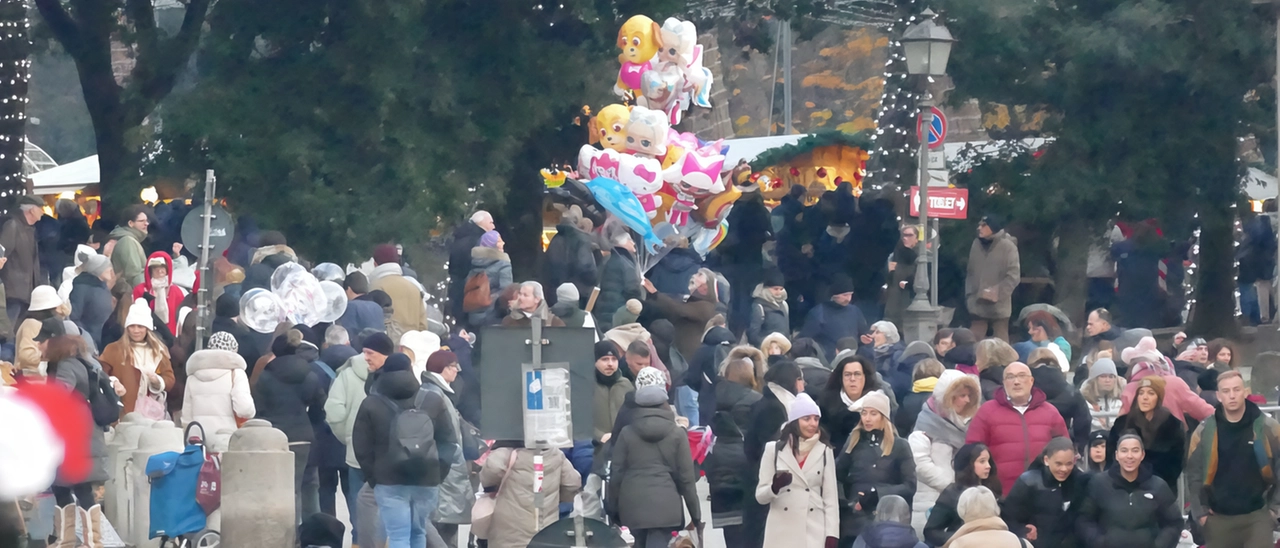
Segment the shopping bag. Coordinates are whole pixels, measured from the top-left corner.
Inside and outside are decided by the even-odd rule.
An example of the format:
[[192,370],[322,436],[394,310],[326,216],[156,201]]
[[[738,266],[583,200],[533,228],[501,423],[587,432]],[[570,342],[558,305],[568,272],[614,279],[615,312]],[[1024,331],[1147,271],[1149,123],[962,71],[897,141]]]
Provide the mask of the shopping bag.
[[199,480],[196,496],[197,502],[208,516],[220,507],[221,480],[220,475],[220,454],[206,453],[204,462],[198,476]]

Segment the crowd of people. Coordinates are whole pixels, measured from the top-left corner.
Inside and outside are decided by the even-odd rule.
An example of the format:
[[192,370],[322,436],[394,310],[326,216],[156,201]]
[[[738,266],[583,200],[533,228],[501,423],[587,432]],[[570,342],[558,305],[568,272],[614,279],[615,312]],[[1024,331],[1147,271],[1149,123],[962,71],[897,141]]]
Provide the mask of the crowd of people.
[[[92,532],[104,520],[95,490],[107,479],[105,439],[113,424],[131,412],[149,419],[202,424],[207,432],[228,435],[249,419],[264,419],[287,435],[295,461],[293,485],[302,545],[341,546],[347,533],[336,519],[339,489],[350,516],[353,546],[469,546],[462,524],[482,546],[518,548],[578,506],[583,514],[624,528],[638,547],[666,547],[680,534],[701,534],[705,518],[730,547],[1174,547],[1186,529],[1207,546],[1270,547],[1280,504],[1274,471],[1280,464],[1280,425],[1260,410],[1238,370],[1241,360],[1230,341],[1179,337],[1163,349],[1147,330],[1120,328],[1105,307],[1090,311],[1079,344],[1068,343],[1069,324],[1043,309],[1012,322],[1011,295],[1019,277],[1016,245],[993,215],[980,222],[965,283],[971,327],[941,328],[932,340],[904,342],[895,306],[865,310],[855,272],[818,260],[796,296],[795,264],[761,254],[765,241],[790,239],[805,261],[851,246],[849,219],[832,216],[815,242],[800,236],[800,204],[783,201],[783,218],[758,234],[734,232],[706,261],[681,241],[645,274],[630,233],[592,228],[579,212],[569,209],[548,247],[540,280],[517,281],[491,215],[480,210],[455,233],[450,249],[448,307],[452,329],[432,321],[423,287],[394,244],[375,247],[370,270],[312,268],[277,232],[262,232],[217,260],[212,271],[213,328],[196,351],[195,292],[204,281],[188,275],[181,245],[161,249],[147,237],[152,213],[137,207],[100,242],[90,230],[57,281],[42,266],[38,246],[10,245],[41,218],[26,204],[0,228],[12,360],[3,378],[19,392],[41,382],[63,387],[93,411],[50,488],[57,498],[56,546],[75,546],[77,520]],[[563,449],[525,448],[523,440],[483,441],[476,339],[490,326],[526,327],[537,321],[545,326],[595,330],[593,436]],[[339,320],[310,326],[282,324],[271,334],[255,333],[240,316],[239,296],[269,283],[273,270],[291,261],[343,285],[349,304]],[[898,249],[887,256],[886,279],[909,293],[918,241],[914,227],[901,227]],[[704,474],[709,488],[711,516],[704,516],[697,486]],[[746,197],[732,213],[750,217],[755,197]],[[691,429],[715,441],[691,445]],[[1189,520],[1177,503],[1180,491],[1189,503]]]

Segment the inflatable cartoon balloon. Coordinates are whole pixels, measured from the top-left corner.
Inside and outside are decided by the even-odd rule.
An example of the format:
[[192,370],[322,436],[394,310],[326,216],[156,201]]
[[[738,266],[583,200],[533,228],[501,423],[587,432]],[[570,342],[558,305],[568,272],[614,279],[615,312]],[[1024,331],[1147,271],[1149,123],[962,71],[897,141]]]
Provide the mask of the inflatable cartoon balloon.
[[637,197],[617,180],[602,177],[598,177],[587,182],[588,187],[599,204],[620,220],[629,228],[642,236],[645,246],[652,251],[658,249],[665,244],[655,235],[642,205]]
[[285,281],[288,277],[297,273],[307,273],[306,269],[296,262],[289,262],[279,266],[273,271],[270,282],[270,288],[273,293],[281,294]]
[[348,301],[345,289],[340,285],[333,281],[326,280],[320,282],[320,286],[323,291],[325,301],[325,305],[319,312],[319,322],[333,322],[341,318],[347,307]]
[[621,51],[619,58],[621,65],[614,91],[620,96],[624,97],[640,89],[642,75],[651,68],[651,62],[659,48],[659,38],[660,28],[656,22],[644,15],[635,15],[628,19],[619,30],[617,44]]
[[623,153],[626,149],[626,128],[630,119],[630,110],[627,106],[616,104],[605,106],[590,122],[589,127],[590,134],[589,143],[594,144],[598,143],[604,148]]
[[273,333],[280,323],[286,321],[286,315],[284,303],[279,296],[263,288],[254,288],[244,293],[240,300],[240,322],[257,332],[267,334]]
[[663,156],[666,152],[666,145],[670,124],[663,112],[637,106],[632,109],[626,136],[627,150],[637,155],[650,158],[657,158]]

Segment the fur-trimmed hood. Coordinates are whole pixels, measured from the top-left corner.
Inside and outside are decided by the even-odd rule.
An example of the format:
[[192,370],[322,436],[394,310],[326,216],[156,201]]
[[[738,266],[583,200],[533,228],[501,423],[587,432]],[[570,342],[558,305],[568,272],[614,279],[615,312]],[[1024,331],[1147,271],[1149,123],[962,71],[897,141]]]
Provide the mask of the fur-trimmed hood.
[[495,262],[511,262],[508,254],[495,248],[480,246],[476,246],[471,249],[471,257],[473,267],[482,268]]
[[792,345],[788,338],[783,333],[771,333],[764,338],[761,343],[760,348],[762,352],[769,348],[771,343],[777,343],[781,349],[783,354],[789,353]]
[[1092,404],[1104,399],[1113,399],[1118,400],[1122,399],[1123,394],[1126,383],[1124,378],[1117,375],[1114,387],[1111,391],[1105,392],[1101,391],[1098,387],[1097,378],[1087,380],[1080,388],[1080,393],[1087,402]]
[[250,264],[256,264],[261,262],[267,257],[279,254],[283,254],[289,257],[292,262],[298,261],[296,252],[286,245],[272,245],[256,248],[253,254]]
[[246,362],[238,353],[216,349],[205,349],[194,353],[187,359],[186,368],[188,376],[194,376],[202,380],[207,381],[220,377],[230,371],[247,369]]
[[727,364],[733,360],[750,359],[754,364],[755,378],[759,381],[763,380],[767,365],[767,361],[763,352],[756,348],[745,345],[740,345],[731,349],[724,362],[717,365],[717,374],[723,378]]
[[[931,405],[938,414],[954,422],[957,417],[966,421],[975,415],[982,403],[982,390],[977,377],[954,370],[946,370],[939,378],[931,397]],[[949,407],[952,399],[956,394],[967,389],[972,395],[971,400],[965,409],[954,410]]]

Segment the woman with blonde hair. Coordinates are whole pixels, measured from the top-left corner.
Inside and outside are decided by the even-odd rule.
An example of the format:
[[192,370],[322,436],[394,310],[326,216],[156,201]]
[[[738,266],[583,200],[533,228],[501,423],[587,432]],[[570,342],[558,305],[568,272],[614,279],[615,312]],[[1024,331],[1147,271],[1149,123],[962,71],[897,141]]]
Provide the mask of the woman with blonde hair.
[[964,446],[968,425],[982,403],[979,384],[975,377],[953,370],[947,370],[939,377],[931,396],[919,413],[912,432],[908,435],[908,442],[912,453],[918,482],[914,501],[912,524],[922,532],[930,510],[937,500],[940,493],[956,480],[952,462],[959,449]]
[[989,338],[978,342],[976,346],[976,365],[984,400],[989,400],[993,397],[995,390],[1003,385],[1003,376],[1005,367],[1011,363],[1018,361],[1018,354],[1008,343],[996,338]]
[[1124,389],[1126,384],[1124,378],[1118,375],[1116,365],[1108,356],[1094,360],[1088,371],[1088,378],[1081,388],[1080,393],[1090,407],[1092,411],[1107,414],[1106,416],[1098,416],[1092,419],[1092,428],[1096,430],[1110,430],[1114,420],[1114,416],[1109,414],[1118,414],[1122,406]]
[[122,402],[121,417],[135,410],[141,399],[151,399],[159,403],[159,416],[154,415],[156,407],[149,404],[141,410],[150,418],[163,419],[165,399],[164,395],[166,388],[174,386],[175,381],[168,350],[154,331],[154,321],[151,309],[144,300],[140,299],[130,306],[125,322],[125,335],[118,340],[107,345],[101,353],[100,360],[106,373],[117,378],[125,390]]
[[859,421],[841,449],[836,461],[836,478],[844,487],[840,522],[841,544],[848,546],[873,520],[873,513],[880,498],[895,494],[906,500],[913,499],[917,486],[916,469],[909,445],[895,439],[894,428],[890,420],[890,398],[881,391],[871,391],[855,402],[851,409],[859,414]]

